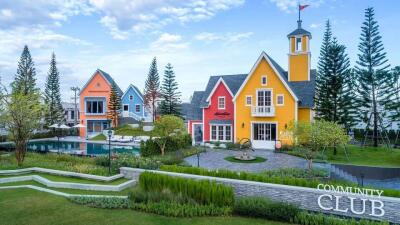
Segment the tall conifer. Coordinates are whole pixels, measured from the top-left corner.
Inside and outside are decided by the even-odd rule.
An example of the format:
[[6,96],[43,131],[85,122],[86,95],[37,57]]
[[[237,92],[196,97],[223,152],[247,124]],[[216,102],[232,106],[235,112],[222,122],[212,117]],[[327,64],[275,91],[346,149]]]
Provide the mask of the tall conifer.
[[115,83],[113,83],[111,88],[109,100],[107,108],[108,108],[107,112],[107,116],[110,121],[111,119],[111,126],[114,127],[114,128],[118,126],[119,113],[121,108],[121,97],[119,93],[118,92],[117,87]]
[[147,108],[151,109],[153,118],[153,123],[155,120],[157,111],[157,101],[160,96],[160,84],[158,71],[157,66],[157,62],[156,57],[154,57],[150,66],[150,67],[147,79],[145,83],[144,98],[144,102]]
[[369,121],[370,125],[372,122],[373,134],[373,144],[376,148],[378,145],[379,126],[383,124],[381,124],[383,112],[382,111],[383,107],[388,103],[388,95],[392,90],[390,82],[390,74],[388,71],[389,66],[388,62],[379,31],[379,26],[374,17],[375,15],[373,8],[367,8],[365,11],[365,20],[362,24],[360,42],[358,46],[359,51],[357,63],[355,68],[358,86],[358,95],[359,111],[364,118],[365,122]]
[[165,68],[163,81],[161,89],[161,98],[160,113],[165,114],[180,115],[180,94],[181,94],[178,90],[178,84],[175,78],[175,73],[174,73],[172,65],[168,63]]
[[38,91],[37,87],[36,86],[36,71],[34,67],[34,63],[31,56],[27,45],[25,45],[18,64],[17,72],[15,76],[15,79],[12,84],[12,92],[15,93],[21,93],[25,95]]
[[64,115],[64,111],[61,102],[60,86],[59,79],[59,73],[57,68],[56,57],[54,53],[52,53],[52,57],[50,62],[50,66],[45,86],[44,97],[45,104],[47,109],[46,111],[45,118],[46,124],[49,126],[56,123],[63,123],[65,119]]

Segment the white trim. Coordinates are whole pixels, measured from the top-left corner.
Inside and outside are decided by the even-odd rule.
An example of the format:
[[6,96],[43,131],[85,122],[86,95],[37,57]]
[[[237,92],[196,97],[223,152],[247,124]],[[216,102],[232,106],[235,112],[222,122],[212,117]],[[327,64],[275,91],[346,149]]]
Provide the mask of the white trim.
[[[141,104],[135,104],[135,111],[133,112],[137,113],[140,113],[141,109]],[[137,111],[137,106],[139,106],[139,111]]]
[[220,83],[224,83],[223,84],[228,91],[229,93],[233,98],[234,95],[233,94],[225,82],[222,78],[223,77],[220,77],[216,84],[214,86],[212,90],[206,100],[208,103],[216,90]]
[[250,135],[250,139],[252,143],[254,142],[253,133],[253,125],[256,124],[274,124],[276,125],[275,134],[275,140],[268,140],[272,142],[272,141],[279,140],[278,125],[278,121],[250,121],[250,128],[251,130]]
[[[226,100],[225,96],[218,96],[217,106],[218,110],[225,110],[226,108]],[[223,99],[223,107],[220,107],[220,99]]]
[[[84,105],[84,109],[82,110],[84,114],[84,115],[91,116],[99,116],[106,115],[107,113],[107,97],[105,96],[85,96],[83,97]],[[88,113],[86,112],[87,106],[87,99],[90,98],[100,98],[104,99],[103,104],[103,113]]]
[[[284,102],[285,102],[284,98],[284,94],[277,94],[276,97],[276,106],[284,106]],[[282,104],[279,104],[278,98],[281,97],[282,97]]]
[[[254,96],[250,95],[245,95],[245,106],[252,106],[253,100],[252,96],[253,97]],[[247,99],[249,96],[250,98],[250,104],[248,104]]]
[[233,140],[232,140],[235,144],[236,140],[236,129],[237,131],[236,127],[237,129],[236,124],[236,103],[234,100],[233,104],[234,102],[234,119],[233,123],[234,129],[235,132],[231,131],[233,132]]
[[139,97],[143,102],[143,99],[140,93],[138,93],[138,92],[134,86],[135,85],[130,84],[127,89],[123,94],[121,97],[122,100],[123,98],[128,92],[131,87],[134,91]]
[[[302,44],[303,44],[302,36],[300,37],[295,37],[295,52],[303,52],[303,48]],[[298,48],[297,40],[300,39],[300,51]]]
[[96,74],[99,73],[103,78],[110,86],[111,87],[112,85],[106,78],[102,73],[100,69],[96,69],[96,70],[90,78],[85,84],[82,88],[79,93],[79,97],[83,91],[89,84]]
[[268,57],[265,52],[262,52],[255,64],[253,66],[251,70],[248,74],[245,80],[240,87],[233,99],[234,102],[240,94],[244,87],[247,83],[250,78],[254,73],[257,67],[260,63],[263,58],[264,58],[274,71],[276,75],[281,81],[296,101],[298,101],[298,98],[280,74],[268,58]]
[[198,124],[202,125],[202,138],[204,143],[204,127],[202,122],[192,122],[192,130],[191,128],[192,133],[191,131],[192,135],[191,133],[192,139],[192,143],[193,147],[196,141],[195,142],[194,132],[195,134],[194,129],[194,125],[200,125]]

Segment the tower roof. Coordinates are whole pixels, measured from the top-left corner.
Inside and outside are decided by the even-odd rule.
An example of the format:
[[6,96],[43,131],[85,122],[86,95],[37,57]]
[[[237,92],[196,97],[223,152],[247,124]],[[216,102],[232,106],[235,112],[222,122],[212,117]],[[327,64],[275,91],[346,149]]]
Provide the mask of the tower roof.
[[301,24],[302,22],[302,20],[298,20],[297,22],[298,24],[298,28],[286,36],[288,37],[288,38],[300,35],[307,36],[309,36],[311,40],[311,33],[308,31],[302,28]]

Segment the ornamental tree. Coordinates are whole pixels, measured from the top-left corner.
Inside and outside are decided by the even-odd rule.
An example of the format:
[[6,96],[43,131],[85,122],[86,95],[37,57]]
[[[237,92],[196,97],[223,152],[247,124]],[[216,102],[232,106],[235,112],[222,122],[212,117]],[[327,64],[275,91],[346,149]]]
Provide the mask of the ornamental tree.
[[178,89],[178,83],[176,80],[172,65],[169,63],[165,66],[164,77],[161,88],[161,101],[160,110],[161,114],[166,115],[168,114],[180,116],[180,105],[181,104],[180,97],[181,94]]
[[154,57],[150,66],[148,76],[145,82],[144,99],[144,103],[146,107],[152,111],[153,121],[154,122],[156,118],[156,112],[157,114],[156,107],[157,101],[160,96],[160,84],[158,71],[157,66],[157,62],[156,57]]
[[154,128],[153,132],[156,137],[154,139],[158,146],[159,146],[161,153],[161,155],[164,155],[165,151],[165,147],[168,139],[168,137],[174,136],[181,135],[184,130],[184,123],[182,119],[176,116],[170,115],[164,115],[159,118],[154,124]]
[[121,107],[121,98],[119,94],[115,83],[113,83],[111,88],[109,100],[107,108],[108,108],[107,114],[107,118],[112,121],[111,122],[112,127],[117,127],[118,125],[118,121],[119,115],[118,117]]

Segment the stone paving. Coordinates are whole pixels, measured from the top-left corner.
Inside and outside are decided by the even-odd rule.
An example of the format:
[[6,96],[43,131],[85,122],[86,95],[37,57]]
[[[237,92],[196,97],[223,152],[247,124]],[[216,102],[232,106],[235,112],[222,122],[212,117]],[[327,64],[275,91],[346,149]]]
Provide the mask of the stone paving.
[[[235,156],[241,154],[241,151],[225,150],[215,150],[209,149],[205,152],[200,154],[200,167],[211,169],[226,169],[240,171],[245,171],[258,172],[266,170],[270,170],[282,168],[307,168],[307,162],[305,159],[281,153],[275,153],[270,150],[255,150],[255,152],[251,152],[251,156],[259,156],[267,159],[267,161],[260,163],[239,163],[229,162],[223,158],[230,156]],[[197,166],[197,155],[193,155],[185,159],[186,162],[193,166]]]

